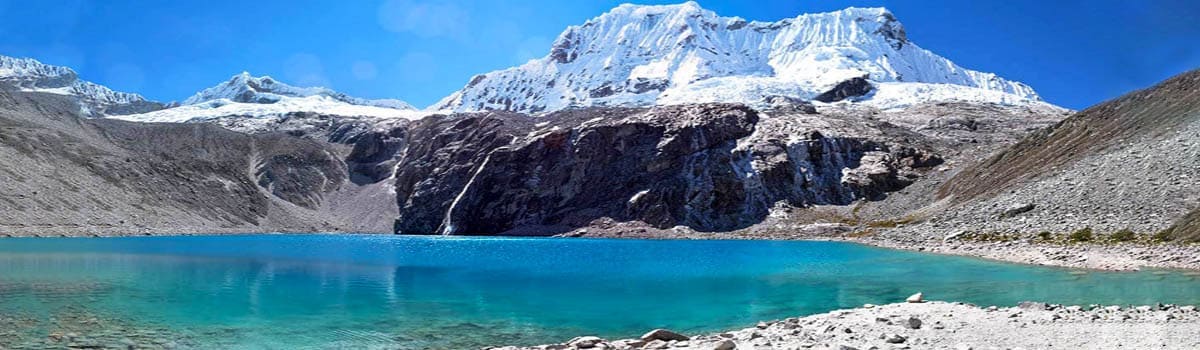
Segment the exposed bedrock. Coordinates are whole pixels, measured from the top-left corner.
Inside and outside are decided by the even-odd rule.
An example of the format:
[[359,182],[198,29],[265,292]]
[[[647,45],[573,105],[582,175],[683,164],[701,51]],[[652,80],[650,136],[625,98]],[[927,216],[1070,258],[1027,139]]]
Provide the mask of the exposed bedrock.
[[863,96],[869,93],[873,88],[865,77],[856,77],[839,83],[829,90],[815,97],[814,100],[826,103],[840,101],[850,98]]
[[681,225],[704,231],[732,230],[760,222],[777,201],[793,205],[848,204],[859,199],[878,199],[913,182],[920,170],[941,162],[932,152],[854,137],[826,135],[793,121],[762,123],[757,111],[737,104],[699,104],[638,109],[597,108],[560,112],[537,119],[515,114],[473,114],[431,117],[407,126],[407,146],[395,174],[400,215],[395,226],[397,234],[557,234],[602,218],[641,221],[661,229]]

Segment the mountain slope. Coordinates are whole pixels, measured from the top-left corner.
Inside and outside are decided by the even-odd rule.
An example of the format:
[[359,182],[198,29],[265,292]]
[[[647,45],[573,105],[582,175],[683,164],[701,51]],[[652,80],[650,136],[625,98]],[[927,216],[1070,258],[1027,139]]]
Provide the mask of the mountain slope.
[[1150,88],[1134,92],[1084,110],[1049,128],[1036,132],[985,160],[961,171],[935,191],[942,205],[948,208],[930,218],[935,226],[915,226],[912,230],[937,232],[936,226],[987,232],[1032,234],[1044,231],[1063,234],[1087,227],[1099,235],[1107,235],[1126,228],[1142,234],[1155,233],[1174,225],[1179,229],[1171,232],[1176,238],[1200,237],[1195,230],[1200,204],[1200,70],[1178,75]]
[[78,74],[70,68],[45,64],[30,58],[19,58],[0,56],[0,83],[24,91],[32,91],[71,96],[79,105],[80,114],[93,117],[109,114],[126,114],[143,112],[161,108],[160,104],[147,100],[136,94],[114,91],[106,87],[87,81],[79,79]]
[[363,181],[356,169],[372,166],[373,162],[356,155],[352,146],[300,138],[284,134],[243,134],[206,124],[148,124],[105,119],[81,119],[71,95],[0,89],[0,185],[0,235],[112,235],[248,232],[387,232],[396,212],[390,183]]
[[721,17],[690,2],[678,5],[656,6],[622,5],[579,26],[571,26],[557,38],[548,55],[519,66],[474,77],[464,88],[429,108],[456,111],[499,110],[526,112],[545,112],[571,107],[605,105],[640,106],[677,103],[720,102],[760,103],[765,96],[780,95],[812,100],[831,90],[845,89],[840,84],[852,81],[869,84],[860,87],[858,93],[844,94],[826,100],[859,99],[885,108],[902,107],[933,99],[1009,103],[1038,103],[1040,99],[1031,87],[986,73],[965,69],[908,41],[903,27],[890,12],[881,8],[852,8],[830,13],[807,14],[775,22],[751,22],[735,17]]

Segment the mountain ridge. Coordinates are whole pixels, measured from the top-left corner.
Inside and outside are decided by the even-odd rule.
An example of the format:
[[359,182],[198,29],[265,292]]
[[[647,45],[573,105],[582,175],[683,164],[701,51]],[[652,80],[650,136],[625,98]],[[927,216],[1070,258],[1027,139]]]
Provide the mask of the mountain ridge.
[[45,64],[35,59],[4,56],[0,54],[0,82],[8,83],[18,90],[49,93],[73,96],[79,99],[81,114],[94,116],[108,113],[119,114],[134,113],[148,109],[161,108],[157,102],[147,100],[139,94],[116,91],[102,85],[80,79],[77,72],[68,67]]
[[1004,79],[994,74],[965,69],[909,41],[902,25],[891,12],[883,8],[849,8],[833,12],[804,14],[775,22],[748,21],[738,17],[721,17],[691,1],[676,5],[621,5],[580,25],[570,26],[560,34],[546,56],[515,67],[474,76],[465,87],[431,106],[427,110],[473,111],[496,110],[537,113],[567,108],[593,106],[644,106],[660,104],[711,102],[737,102],[756,105],[766,96],[782,95],[809,100],[845,81],[861,77],[871,81],[870,95],[850,96],[870,103],[874,94],[889,96],[876,105],[887,108],[918,104],[926,94],[897,99],[895,95],[909,93],[915,89],[936,90],[945,84],[972,88],[935,97],[973,101],[1018,104],[1044,103],[1029,85]]
[[324,87],[298,87],[286,84],[269,76],[254,77],[248,72],[244,71],[215,86],[203,89],[182,102],[183,105],[193,105],[224,98],[234,102],[249,103],[274,103],[286,97],[301,97],[324,96],[349,104],[407,110],[417,109],[406,102],[396,99],[367,99],[355,97]]

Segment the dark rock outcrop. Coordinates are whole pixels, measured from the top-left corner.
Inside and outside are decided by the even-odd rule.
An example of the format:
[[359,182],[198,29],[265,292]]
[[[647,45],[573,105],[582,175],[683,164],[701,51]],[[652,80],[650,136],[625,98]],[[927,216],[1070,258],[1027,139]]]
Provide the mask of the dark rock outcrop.
[[869,93],[873,88],[867,79],[863,77],[856,77],[839,83],[829,90],[815,97],[814,100],[827,103],[845,100],[849,98],[863,96]]
[[773,95],[764,98],[764,102],[772,109],[787,112],[798,112],[808,114],[817,114],[818,112],[815,106],[811,103],[795,97],[777,95]]
[[[393,137],[407,140],[396,163],[396,190],[400,214],[394,226],[398,234],[557,234],[605,217],[621,221],[640,221],[662,229],[681,225],[704,231],[723,231],[745,227],[761,221],[777,201],[794,205],[847,204],[860,199],[877,199],[912,182],[920,169],[938,164],[941,160],[928,151],[854,137],[828,137],[813,130],[798,136],[776,127],[790,122],[772,122],[761,128],[758,112],[738,104],[698,104],[637,109],[621,108],[591,108],[558,112],[540,118],[508,113],[463,114],[431,117],[389,132]],[[371,134],[359,138],[363,149],[379,149]]]
[[355,142],[352,150],[346,158],[346,162],[349,168],[351,179],[357,183],[372,183],[381,181],[393,175],[393,170],[398,162],[401,151],[407,144],[405,129],[401,128],[395,128],[387,131],[371,131],[355,136]]

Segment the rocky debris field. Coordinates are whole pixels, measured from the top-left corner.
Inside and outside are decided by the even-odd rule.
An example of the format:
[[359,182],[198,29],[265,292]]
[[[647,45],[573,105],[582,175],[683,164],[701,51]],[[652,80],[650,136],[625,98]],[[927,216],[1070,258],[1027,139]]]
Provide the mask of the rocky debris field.
[[971,242],[953,241],[947,242],[911,241],[874,237],[852,239],[852,241],[883,247],[934,253],[977,257],[995,260],[1038,265],[1117,271],[1133,271],[1145,268],[1200,270],[1200,245],[1192,244],[1162,243],[1153,244],[1123,243],[1112,244],[1088,243],[1063,244],[1020,241],[994,242]]
[[1193,209],[1200,198],[1200,124],[1199,120],[1170,134],[1156,135],[1122,145],[1102,153],[1087,157],[1059,171],[1009,188],[1002,193],[946,210],[907,230],[905,234],[933,236],[938,239],[967,230],[977,233],[1017,233],[1029,236],[1042,232],[1063,235],[1088,227],[1098,236],[1109,235],[1125,229],[1144,235],[1152,235],[1168,227]]
[[802,317],[758,323],[755,327],[721,333],[689,336],[665,330],[653,330],[636,339],[608,340],[592,336],[577,337],[561,344],[520,347],[513,346],[490,348],[495,350],[606,349],[687,349],[724,350],[775,349],[977,349],[1200,349],[1200,315],[1195,306],[1158,305],[1129,307],[1117,306],[1067,306],[1030,302],[1024,302],[1014,307],[979,306],[946,302],[923,302],[874,305]]
[[934,240],[889,233],[858,237],[852,226],[831,223],[791,225],[778,228],[761,225],[733,232],[699,232],[683,227],[660,229],[635,222],[619,222],[606,219],[594,221],[589,227],[577,229],[561,235],[565,237],[652,239],[750,239],[773,240],[831,240],[852,242],[887,248],[973,257],[1024,264],[1116,271],[1134,271],[1147,268],[1200,270],[1200,245],[1169,242],[1154,243],[1138,242],[1108,243],[1102,242],[1055,243],[1026,240],[996,241]]

